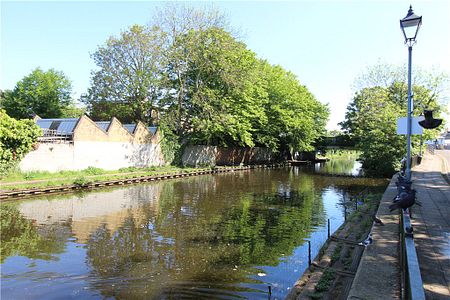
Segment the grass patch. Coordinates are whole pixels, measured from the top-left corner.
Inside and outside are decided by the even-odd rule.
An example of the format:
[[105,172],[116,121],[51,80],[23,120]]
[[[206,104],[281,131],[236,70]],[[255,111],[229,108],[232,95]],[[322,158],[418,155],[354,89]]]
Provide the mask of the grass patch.
[[338,261],[341,255],[341,251],[343,246],[341,242],[339,242],[334,251],[331,257],[331,265],[332,265],[337,261]]
[[319,281],[315,287],[316,292],[323,292],[327,291],[330,287],[335,278],[335,271],[329,268],[327,268],[323,273]]
[[105,169],[104,171],[103,169],[90,166],[88,168],[83,171],[88,175],[96,175],[103,174],[105,173]]
[[355,248],[354,246],[350,246],[347,250],[345,254],[343,259],[342,260],[343,266],[344,264],[344,269],[348,270],[351,265],[352,265],[353,261],[352,255]]
[[358,221],[359,221],[359,220],[362,216],[362,214],[360,210],[356,211],[354,211],[351,215],[347,217],[347,220],[351,222]]
[[83,170],[77,171],[44,172],[40,171],[25,172],[15,171],[11,173],[5,178],[1,180],[2,185],[0,187],[1,190],[23,190],[33,188],[43,188],[53,186],[62,186],[75,184],[81,186],[91,183],[104,181],[135,178],[145,176],[151,176],[168,175],[172,174],[211,170],[211,168],[198,168],[166,166],[154,167],[143,168],[131,167],[115,170],[106,170],[93,167],[89,167]]

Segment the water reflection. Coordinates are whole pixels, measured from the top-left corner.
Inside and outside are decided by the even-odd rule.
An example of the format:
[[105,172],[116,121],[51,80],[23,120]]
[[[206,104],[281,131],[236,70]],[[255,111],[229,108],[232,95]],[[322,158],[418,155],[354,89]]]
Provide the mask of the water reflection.
[[321,163],[315,164],[315,172],[320,173],[341,175],[360,176],[364,176],[363,171],[361,168],[361,163],[358,161],[338,158],[329,161],[325,163]]
[[17,255],[26,256],[31,258],[51,260],[56,258],[55,254],[64,252],[64,243],[66,239],[70,235],[64,226],[48,226],[44,228],[35,226],[33,221],[24,218],[16,208],[9,206],[2,206],[1,213],[1,236],[0,251],[1,255],[0,260],[3,263],[6,258],[10,256]]
[[[366,186],[380,187],[380,182],[357,179],[336,179],[310,174],[299,168],[290,169],[259,170],[160,182],[70,196],[62,196],[17,202],[2,207],[2,295],[14,298],[25,290],[26,296],[31,298],[39,296],[37,288],[51,273],[55,283],[46,282],[47,287],[55,298],[67,296],[68,288],[75,298],[93,297],[136,298],[267,298],[267,284],[272,286],[273,298],[282,298],[306,266],[304,241],[311,238],[317,244],[316,251],[322,242],[326,219],[332,217],[335,230],[343,221],[337,204],[341,192],[356,193]],[[24,251],[21,245],[32,245],[33,251]],[[20,220],[16,228],[10,224],[12,219]]]

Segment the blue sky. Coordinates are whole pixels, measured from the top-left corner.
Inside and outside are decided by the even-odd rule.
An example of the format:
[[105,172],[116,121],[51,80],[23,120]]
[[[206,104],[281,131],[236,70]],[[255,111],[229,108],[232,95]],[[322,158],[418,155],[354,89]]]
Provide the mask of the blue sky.
[[[413,51],[413,64],[425,68],[436,67],[450,75],[450,1],[443,0],[413,1],[320,1],[292,1],[286,2],[258,1],[246,2],[238,1],[214,2],[214,6],[226,14],[232,27],[239,29],[241,40],[261,58],[267,59],[271,64],[279,64],[296,74],[302,84],[306,85],[321,102],[329,104],[331,111],[329,129],[337,128],[336,124],[343,120],[346,107],[353,94],[352,85],[355,78],[369,66],[382,62],[401,65],[407,62],[407,51],[398,22],[405,16],[411,3],[416,14],[423,16],[423,24]],[[64,1],[38,2],[1,1],[1,18],[0,89],[12,89],[17,82],[38,66],[45,70],[51,68],[62,71],[72,80],[75,100],[90,86],[90,71],[96,68],[90,55],[112,35],[116,35],[134,24],[146,24],[150,22],[157,7],[164,7],[164,2],[79,1],[75,2]],[[208,6],[208,2],[184,2],[188,5],[199,7]]]

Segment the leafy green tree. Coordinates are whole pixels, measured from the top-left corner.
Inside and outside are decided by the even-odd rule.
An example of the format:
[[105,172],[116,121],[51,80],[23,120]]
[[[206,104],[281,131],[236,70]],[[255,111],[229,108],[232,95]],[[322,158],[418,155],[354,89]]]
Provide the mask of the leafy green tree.
[[312,144],[321,136],[325,133],[325,126],[329,113],[328,107],[320,103],[308,90],[305,86],[301,85],[295,75],[279,66],[272,66],[265,62],[265,68],[264,73],[269,101],[265,108],[269,126],[265,128],[264,136],[272,137],[269,144],[275,143],[281,149],[287,150],[291,153],[295,151],[308,151],[313,150]]
[[71,104],[68,106],[63,108],[62,111],[61,118],[78,118],[82,116],[86,112],[86,108],[84,107],[77,107],[76,105],[72,104]]
[[36,114],[43,118],[55,118],[62,117],[65,108],[72,104],[71,96],[72,86],[70,80],[65,76],[63,72],[57,71],[53,69],[46,71],[37,68],[16,84],[15,88],[11,91],[4,91],[1,96],[0,106],[11,116],[18,119],[28,118],[34,114]]
[[388,176],[395,172],[399,162],[405,151],[405,141],[404,136],[396,135],[396,120],[401,114],[396,105],[392,102],[388,96],[388,90],[379,87],[373,88],[366,88],[356,94],[348,109],[346,118],[351,122],[351,133],[358,138],[358,142],[357,146],[361,151],[360,158],[362,162],[362,166],[366,171],[367,175],[375,175]]
[[[185,134],[192,125],[191,120],[185,117],[189,114],[192,91],[191,96],[187,95],[190,84],[192,88],[192,67],[198,67],[200,62],[197,59],[203,54],[199,53],[201,46],[195,44],[201,41],[198,34],[211,28],[222,29],[227,28],[227,23],[223,15],[216,10],[195,9],[191,7],[178,4],[169,4],[164,9],[160,10],[155,23],[165,34],[164,47],[164,56],[166,64],[164,68],[164,73],[166,88],[168,92],[164,98],[164,103],[162,104],[164,117],[167,127],[171,127],[175,134],[181,137]],[[197,60],[197,64],[192,62]]]
[[17,120],[8,116],[3,110],[0,110],[0,176],[5,175],[9,169],[16,165],[32,148],[33,144],[35,144],[38,136],[42,135],[41,129],[31,120]]
[[292,151],[313,150],[313,144],[325,131],[325,124],[329,113],[327,107],[318,102],[305,86],[301,85],[295,76],[278,66],[272,66],[261,60],[228,30],[225,18],[216,10],[199,10],[177,5],[168,5],[166,11],[161,11],[153,23],[153,27],[134,26],[117,38],[111,38],[92,55],[100,70],[93,72],[92,86],[82,100],[88,105],[88,112],[95,119],[108,119],[115,115],[124,122],[141,120],[149,124],[158,123],[164,130],[163,147],[168,158],[180,156],[175,153],[188,143],[228,146],[265,146],[277,151],[285,149]]
[[184,97],[180,111],[179,108],[178,97],[169,97],[166,101],[168,112],[177,118],[181,116],[182,126],[179,130],[183,136],[189,134],[191,142],[219,145],[229,145],[252,146],[256,143],[252,134],[257,124],[267,124],[267,119],[262,109],[262,104],[267,98],[261,84],[258,84],[256,69],[258,62],[254,53],[246,49],[245,44],[237,41],[227,32],[219,28],[211,28],[201,31],[191,31],[177,41],[192,55],[185,62],[186,68],[183,76],[186,80],[184,84]]
[[[367,72],[357,79],[357,86],[362,87],[355,95],[347,110],[345,121],[341,123],[342,128],[352,137],[361,153],[360,159],[367,175],[378,176],[391,176],[399,167],[400,161],[406,154],[406,141],[405,136],[396,134],[397,127],[396,122],[398,118],[406,116],[407,104],[407,85],[401,77],[402,73],[392,66],[381,65],[369,68]],[[414,106],[413,115],[417,116],[423,113],[423,108],[436,110],[435,116],[438,117],[440,113],[444,111],[445,98],[443,98],[441,92],[447,78],[441,74],[437,74],[433,77],[427,73],[418,72],[413,88],[414,100]],[[438,133],[439,128],[434,130],[424,130],[424,140],[433,139]],[[418,153],[419,143],[419,136],[412,135],[412,148],[413,154]]]
[[164,33],[156,27],[147,27],[133,24],[128,30],[121,33],[119,37],[110,37],[103,46],[99,47],[92,57],[99,69],[92,72],[91,85],[87,93],[80,99],[87,105],[91,118],[104,120],[116,116],[123,122],[131,122],[142,121],[148,124],[153,124],[155,107],[162,91],[161,80],[161,71],[163,60],[162,55],[163,51]]

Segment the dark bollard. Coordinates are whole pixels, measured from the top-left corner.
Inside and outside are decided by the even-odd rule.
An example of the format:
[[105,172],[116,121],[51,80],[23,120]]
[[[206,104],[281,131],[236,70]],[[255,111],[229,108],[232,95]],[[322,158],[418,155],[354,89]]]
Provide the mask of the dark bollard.
[[268,294],[270,298],[272,292],[271,291],[271,286],[268,286]]
[[327,225],[328,229],[328,233],[327,231],[328,240],[330,237],[330,219],[327,220],[328,226]]
[[311,266],[311,243],[312,242],[308,241],[308,266]]

